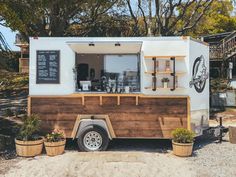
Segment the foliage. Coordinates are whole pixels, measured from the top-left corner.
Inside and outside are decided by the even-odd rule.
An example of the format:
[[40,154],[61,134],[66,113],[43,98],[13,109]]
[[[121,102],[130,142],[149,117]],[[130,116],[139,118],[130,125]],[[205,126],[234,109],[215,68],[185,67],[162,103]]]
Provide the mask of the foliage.
[[[149,35],[159,35],[163,36],[178,35],[182,35],[186,33],[186,31],[193,29],[197,25],[200,20],[206,13],[210,9],[211,5],[214,0],[209,0],[205,1],[199,0],[190,0],[186,1],[178,0],[163,0],[165,1],[155,0],[154,2],[151,0],[147,1],[143,1],[139,0],[135,1],[138,7],[133,7],[130,0],[126,0],[128,8],[130,15],[134,22],[134,31],[136,36],[140,36],[138,35],[143,34],[146,36],[149,32]],[[140,17],[141,17],[145,25],[144,32],[141,31],[142,27],[139,25],[139,21]],[[186,13],[190,7],[192,9],[188,16]],[[134,3],[134,1],[131,2]]]
[[[4,1],[0,2],[0,17],[2,17],[2,25],[9,27],[13,30],[16,30],[20,32],[25,40],[28,40],[28,36],[65,36],[71,34],[70,29],[71,25],[78,25],[79,27],[78,31],[80,35],[85,36],[89,36],[93,30],[104,30],[98,27],[105,22],[106,22],[107,18],[98,18],[104,15],[110,16],[112,12],[110,11],[114,6],[118,11],[118,4],[115,3],[119,0],[101,0],[97,1],[91,0],[70,0],[70,4],[66,1],[62,0],[56,0],[52,1],[48,0],[31,1],[31,0],[20,1],[16,0],[10,1]],[[106,23],[107,26],[110,23]]]
[[161,82],[169,82],[170,81],[169,78],[163,78],[162,77]]
[[194,137],[195,135],[192,131],[182,128],[179,128],[175,129],[173,132],[172,130],[173,141],[177,143],[192,143],[194,141]]
[[51,133],[46,135],[46,141],[49,142],[57,142],[61,141],[65,139],[64,137],[65,137],[63,132],[60,132],[62,131],[55,129],[57,130],[55,130]]
[[19,65],[19,61],[20,53],[16,52],[9,52],[5,51],[3,52],[4,51],[0,52],[0,70],[3,69],[7,70],[8,71],[13,71],[18,72]]
[[[9,27],[13,30],[17,30],[23,35],[26,41],[28,36],[66,36],[70,35],[85,36],[146,36],[150,30],[155,35],[180,35],[185,33],[185,31],[193,28],[205,14],[209,9],[213,0],[205,1],[199,0],[195,1],[169,0],[162,1],[156,0],[143,1],[139,0],[112,0],[101,0],[97,1],[93,0],[72,0],[69,2],[62,0],[56,0],[52,1],[48,0],[30,1],[31,0],[20,1],[16,0],[8,1],[0,1],[0,21],[2,25]],[[191,6],[193,10],[191,15],[186,18],[186,11]]]
[[18,73],[10,72],[6,72],[0,71],[0,90],[1,92],[6,91],[21,90],[23,88],[28,88],[29,77],[28,74]]
[[197,36],[205,34],[209,34],[234,30],[236,27],[236,19],[232,15],[233,8],[232,1],[224,0],[190,0],[186,1],[178,0],[147,0],[149,1],[136,0],[70,0],[70,3],[63,0],[40,0],[36,1],[26,0],[22,1],[16,0],[9,1],[5,0],[0,2],[0,25],[9,27],[14,31],[19,31],[23,37],[27,42],[29,36],[116,36],[140,36],[155,35],[153,36],[186,35]]
[[[210,9],[206,12],[205,16],[202,17],[197,26],[196,26],[191,30],[190,30],[185,34],[190,35],[195,37],[207,34],[213,34],[232,31],[236,29],[236,17],[232,15],[233,10],[233,6],[232,2],[225,0],[219,0],[213,2]],[[187,14],[191,14],[192,8],[189,8]]]
[[40,138],[37,134],[36,136],[36,134],[39,129],[40,125],[40,121],[38,116],[36,115],[30,115],[32,116],[28,116],[24,117],[23,123],[20,129],[19,134],[17,137],[17,139],[25,141],[34,140],[36,140]]
[[211,93],[215,93],[224,92],[228,89],[229,89],[228,85],[228,81],[226,79],[222,79],[216,78],[218,79],[211,79],[210,82],[210,89]]

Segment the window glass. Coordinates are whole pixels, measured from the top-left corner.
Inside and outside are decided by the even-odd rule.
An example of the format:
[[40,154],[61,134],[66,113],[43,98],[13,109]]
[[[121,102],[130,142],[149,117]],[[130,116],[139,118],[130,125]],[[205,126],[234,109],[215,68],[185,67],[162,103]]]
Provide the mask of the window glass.
[[79,91],[105,92],[112,93],[126,93],[139,92],[140,90],[139,61],[139,57],[136,55],[109,55],[85,54],[77,55],[76,63],[77,89]]

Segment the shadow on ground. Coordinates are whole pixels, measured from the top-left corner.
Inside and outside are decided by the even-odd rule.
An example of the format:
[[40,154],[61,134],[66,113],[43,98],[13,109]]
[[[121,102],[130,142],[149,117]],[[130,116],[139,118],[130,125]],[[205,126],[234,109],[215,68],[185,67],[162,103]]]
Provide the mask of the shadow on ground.
[[[107,151],[125,151],[123,152],[130,151],[150,152],[167,153],[172,150],[172,144],[171,140],[163,139],[156,139],[158,140],[150,139],[117,139],[110,141]],[[218,142],[218,140],[214,138],[204,137],[200,137],[195,140],[194,146],[194,150],[196,150],[200,149],[209,144]],[[76,140],[67,139],[66,149],[69,150],[76,150],[78,149]]]

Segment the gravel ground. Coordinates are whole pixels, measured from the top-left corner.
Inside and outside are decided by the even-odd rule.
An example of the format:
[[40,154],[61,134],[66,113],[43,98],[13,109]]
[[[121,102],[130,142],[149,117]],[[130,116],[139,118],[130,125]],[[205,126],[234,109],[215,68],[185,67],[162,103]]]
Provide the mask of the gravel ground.
[[[0,176],[9,177],[49,177],[53,176],[62,177],[66,176],[71,177],[79,176],[84,177],[136,177],[166,177],[170,176],[179,177],[236,177],[236,145],[228,143],[227,138],[221,144],[216,141],[202,140],[195,141],[195,150],[192,157],[186,158],[177,157],[172,154],[170,142],[161,140],[118,140],[113,142],[109,147],[108,151],[104,152],[89,153],[77,152],[75,149],[76,146],[68,147],[66,153],[62,155],[54,157],[47,157],[45,154],[34,158],[19,158],[12,160],[8,160],[6,170],[2,172]],[[5,164],[0,162],[1,166]]]
[[236,144],[231,144],[228,142],[223,142],[220,144],[216,143],[212,143],[203,147],[202,149],[196,150],[194,156],[186,159],[188,162],[194,166],[194,169],[197,174],[198,177],[236,177]]
[[[171,146],[171,142],[164,140],[116,140],[111,143],[107,152],[91,153],[81,153],[76,150],[76,145],[74,144],[68,146],[65,154],[54,157],[47,157],[45,154],[34,158],[14,158],[14,152],[4,153],[6,152],[0,153],[0,177],[50,177],[54,176],[58,177],[62,177],[66,176],[71,177],[127,177],[166,177],[170,176],[183,177],[236,177],[236,144],[230,144],[227,140],[227,136],[225,141],[220,144],[214,141],[204,140],[198,140],[195,144],[195,150],[192,157],[186,158],[182,158],[172,155]],[[21,104],[23,108],[26,103],[26,97],[20,97],[14,100],[13,98],[9,105],[5,105],[8,101],[3,98],[1,99],[0,110],[10,107],[12,109],[16,109]],[[236,125],[236,108],[216,115],[218,117],[224,117],[224,126]],[[0,117],[0,133],[10,131],[3,129],[5,126],[1,127],[5,121],[12,123],[12,120],[4,119]],[[211,119],[210,124],[213,126],[219,125],[217,121]]]

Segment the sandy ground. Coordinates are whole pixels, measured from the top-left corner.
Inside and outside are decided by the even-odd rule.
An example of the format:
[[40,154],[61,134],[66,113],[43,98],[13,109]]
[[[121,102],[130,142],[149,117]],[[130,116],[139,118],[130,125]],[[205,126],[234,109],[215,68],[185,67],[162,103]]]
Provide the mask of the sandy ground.
[[213,119],[209,120],[209,125],[211,126],[215,126],[219,125],[219,118],[222,117],[223,119],[223,126],[227,127],[230,126],[236,126],[236,108],[226,108],[226,111],[222,112],[216,113],[212,116],[210,117]]
[[[77,152],[75,142],[72,146],[68,146],[66,152],[62,155],[54,157],[49,157],[44,154],[33,158],[14,158],[14,152],[9,154],[6,159],[6,152],[2,157],[0,151],[0,177],[74,177],[158,177],[183,177],[236,177],[236,145],[228,143],[226,135],[225,141],[220,144],[215,141],[205,140],[200,140],[196,141],[193,156],[188,158],[183,158],[177,157],[172,154],[170,141],[160,140],[118,140],[114,141],[109,145],[109,149],[105,152],[87,153]],[[216,118],[223,117],[223,125],[227,127],[230,125],[236,126],[236,109],[228,109],[224,112],[215,114],[216,119],[210,121],[210,126],[215,126],[219,124],[218,119]],[[23,108],[26,103],[26,96],[12,101],[8,106],[6,106],[7,100],[1,99],[0,109],[2,110],[8,107],[15,109],[21,104]],[[0,117],[0,125],[12,124],[12,122],[17,123],[15,119],[6,118]],[[0,127],[0,132],[10,132],[4,129],[7,126]]]
[[[72,147],[72,149],[67,151],[62,155],[54,157],[47,157],[45,154],[34,158],[19,158],[12,160],[8,160],[12,167],[2,172],[0,176],[7,177],[50,177],[54,176],[61,177],[138,177],[183,177],[236,177],[236,145],[228,142],[226,137],[226,141],[220,144],[217,141],[201,140],[196,141],[195,145],[195,149],[192,157],[186,158],[177,157],[172,154],[170,142],[161,140],[119,140],[111,144],[107,152],[99,152],[89,153],[79,152]],[[163,148],[160,147],[164,144]]]
[[154,177],[158,176],[162,177],[173,176],[187,176],[195,176],[196,174],[192,169],[192,167],[186,160],[175,157],[168,154],[153,153],[141,152],[109,152],[85,153],[73,152],[69,151],[71,152],[67,152],[63,155],[55,157],[49,157],[43,156],[32,159],[26,159],[19,162],[16,167],[8,172],[9,173],[4,176],[9,177],[16,177],[14,176],[23,177],[29,176],[40,177],[46,176],[50,177],[54,176],[61,177],[69,176],[74,177],[78,176],[85,177],[112,177],[138,177],[145,176]]

